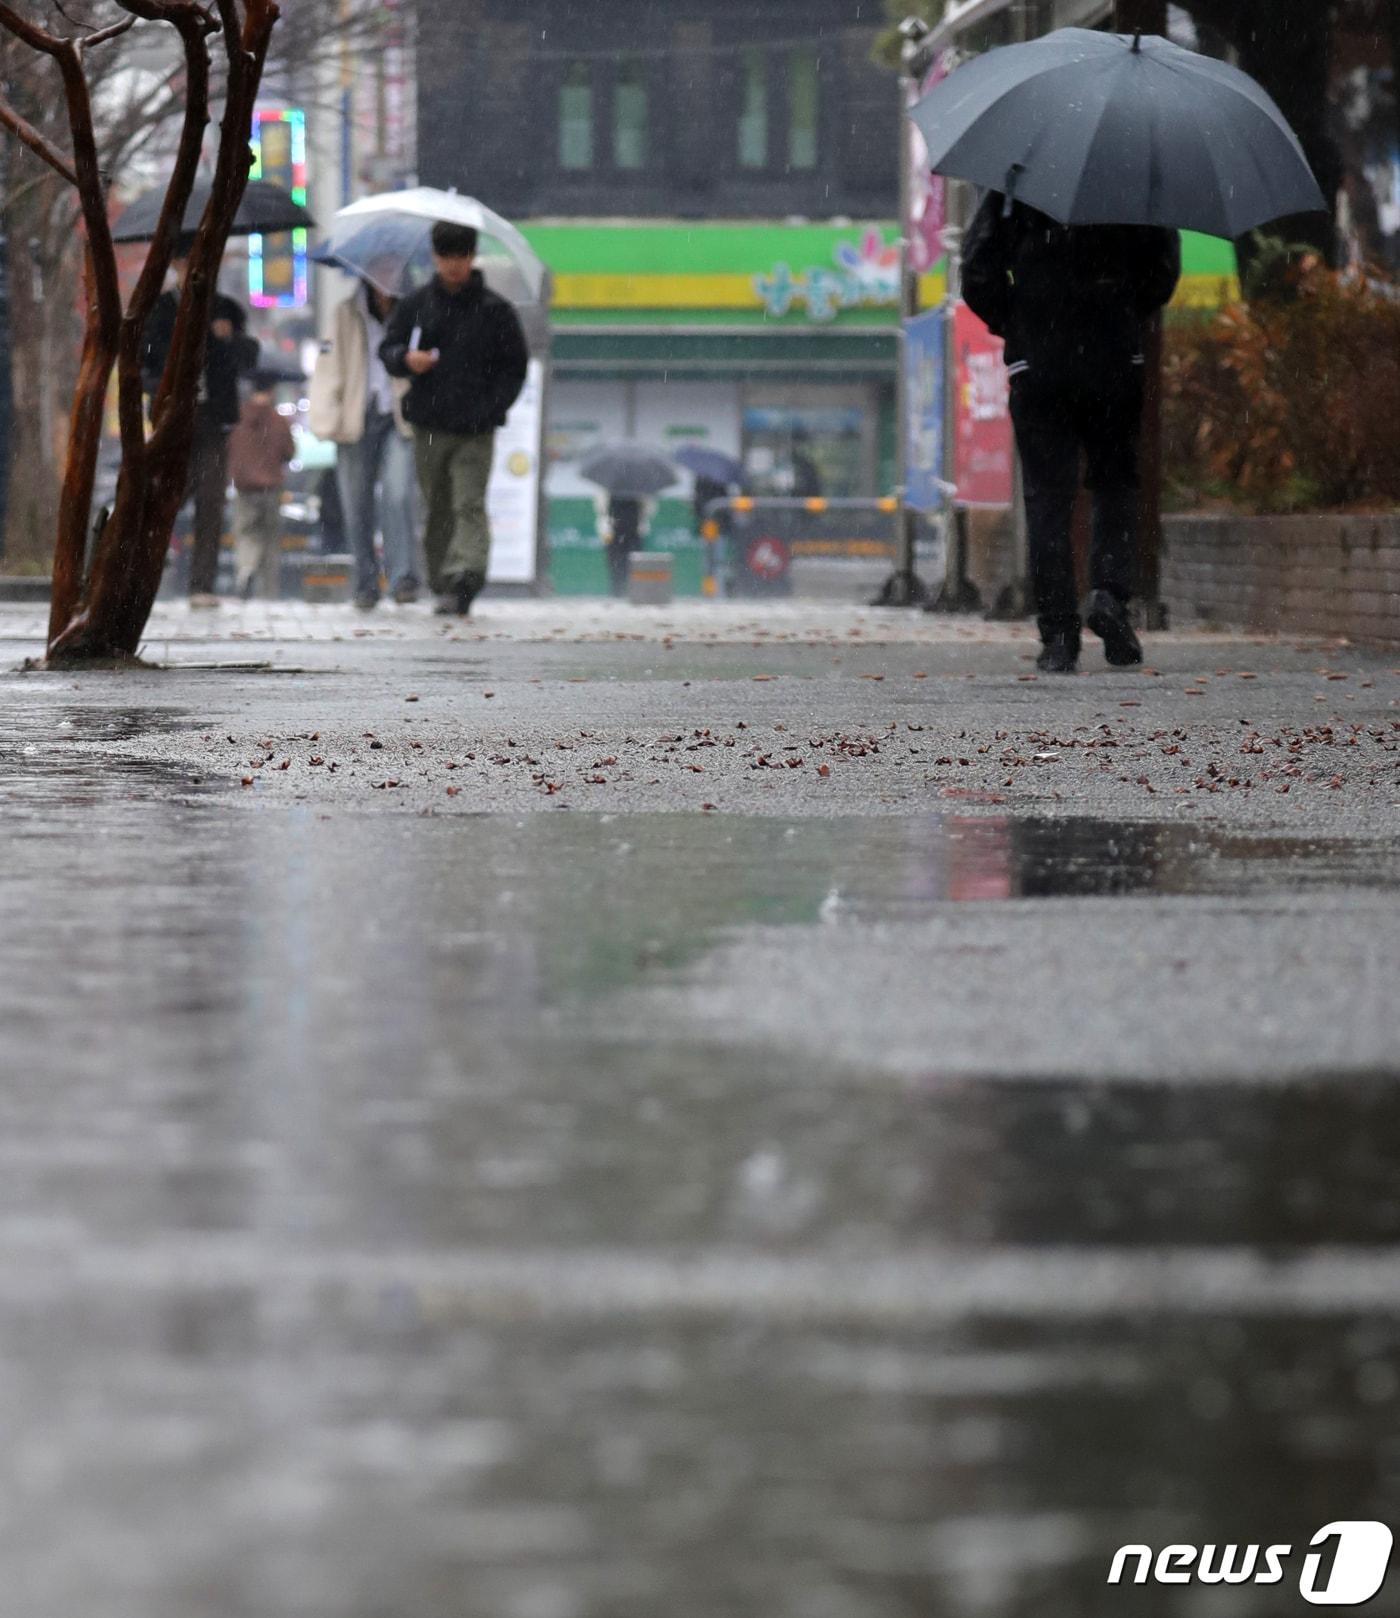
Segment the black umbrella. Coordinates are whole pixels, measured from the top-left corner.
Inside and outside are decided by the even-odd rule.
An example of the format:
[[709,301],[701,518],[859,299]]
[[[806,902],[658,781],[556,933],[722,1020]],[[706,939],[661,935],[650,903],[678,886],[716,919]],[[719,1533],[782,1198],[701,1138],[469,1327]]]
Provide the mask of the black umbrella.
[[[283,188],[267,181],[249,181],[230,234],[236,235],[275,234],[301,228],[315,228],[314,217]],[[159,188],[141,194],[123,212],[114,223],[113,236],[117,243],[151,240],[154,235],[165,200],[165,189]],[[198,181],[192,191],[181,228],[182,234],[192,234],[197,229],[210,195],[210,184]]]
[[679,481],[679,473],[673,462],[660,453],[642,446],[622,444],[600,449],[589,454],[581,463],[579,473],[583,478],[600,486],[613,495],[640,498],[655,495]]
[[1028,43],[993,50],[964,65],[928,92],[913,109],[933,170],[1011,195],[1064,224],[1147,225],[1186,228],[1233,240],[1278,217],[1325,210],[1326,203],[1294,133],[1269,95],[1248,74],[1162,39],[1065,28]]

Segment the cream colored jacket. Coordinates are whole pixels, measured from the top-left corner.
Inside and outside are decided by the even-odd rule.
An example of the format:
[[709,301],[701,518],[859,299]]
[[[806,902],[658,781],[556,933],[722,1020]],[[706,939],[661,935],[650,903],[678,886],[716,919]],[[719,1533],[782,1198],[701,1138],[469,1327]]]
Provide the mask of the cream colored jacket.
[[[362,307],[363,292],[358,290],[336,307],[332,337],[323,345],[316,362],[310,387],[308,427],[317,438],[343,444],[356,443],[363,437],[368,391],[368,330]],[[392,378],[395,422],[403,437],[412,437],[411,429],[403,418],[401,404],[409,383]]]

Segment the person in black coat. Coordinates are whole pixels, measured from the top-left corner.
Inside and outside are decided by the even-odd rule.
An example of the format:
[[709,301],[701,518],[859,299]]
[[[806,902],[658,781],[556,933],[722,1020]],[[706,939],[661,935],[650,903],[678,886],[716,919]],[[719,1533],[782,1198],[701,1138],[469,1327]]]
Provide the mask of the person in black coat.
[[[196,406],[188,488],[195,501],[189,589],[191,606],[206,607],[219,605],[215,591],[221,543],[225,524],[229,434],[240,419],[239,380],[256,368],[260,350],[257,340],[246,333],[247,312],[233,299],[216,292],[210,309],[210,325]],[[142,375],[146,393],[155,396],[172,342],[192,244],[186,237],[178,244],[172,266],[177,288],[164,290],[154,305],[143,334]]]
[[1011,389],[1011,411],[1023,472],[1032,584],[1043,648],[1038,667],[1049,672],[1074,672],[1080,651],[1081,620],[1072,553],[1072,521],[1082,449],[1094,508],[1088,627],[1103,639],[1107,661],[1120,667],[1142,662],[1142,651],[1127,611],[1136,576],[1138,453],[1143,408],[1146,322],[1170,300],[1181,274],[1180,241],[1175,230],[1121,226],[1067,226],[993,191],[983,201],[964,243],[963,296],[993,333],[1003,338]]
[[390,318],[379,353],[390,375],[411,379],[401,409],[413,430],[417,470],[427,512],[424,548],[431,586],[439,595],[438,612],[466,614],[484,583],[489,562],[490,534],[486,502],[496,432],[525,385],[529,348],[513,305],[487,288],[475,263],[478,235],[473,228],[439,221],[431,230],[435,279],[400,302]]

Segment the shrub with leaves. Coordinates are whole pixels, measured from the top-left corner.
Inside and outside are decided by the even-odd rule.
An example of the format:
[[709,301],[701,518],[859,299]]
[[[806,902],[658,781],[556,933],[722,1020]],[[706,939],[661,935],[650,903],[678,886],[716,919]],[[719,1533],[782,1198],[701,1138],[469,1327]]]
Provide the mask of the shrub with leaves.
[[1400,286],[1376,277],[1342,277],[1309,255],[1292,266],[1282,296],[1231,306],[1209,316],[1184,314],[1169,324],[1166,340],[1164,444],[1168,484],[1173,504],[1188,506],[1221,501],[1262,512],[1396,506],[1400,497]]

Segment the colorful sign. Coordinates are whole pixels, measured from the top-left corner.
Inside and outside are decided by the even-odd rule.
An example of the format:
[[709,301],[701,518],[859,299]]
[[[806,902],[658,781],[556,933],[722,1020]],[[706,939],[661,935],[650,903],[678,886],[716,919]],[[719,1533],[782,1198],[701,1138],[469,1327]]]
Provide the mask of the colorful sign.
[[[308,232],[303,229],[266,236],[255,234],[248,238],[248,265],[250,302],[258,308],[298,308],[306,306],[308,293]],[[282,187],[303,207],[306,203],[306,117],[301,109],[258,110],[254,120],[252,142],[254,159],[250,179],[268,181]]]
[[[686,323],[761,327],[891,327],[898,318],[898,231],[892,221],[849,225],[635,221],[615,224],[527,223],[522,232],[553,273],[551,317],[556,326],[587,325],[604,316],[610,324]],[[922,295],[931,303],[941,297],[941,276],[926,276]]]
[[945,388],[946,316],[942,309],[905,321],[904,329],[906,465],[905,502],[913,509],[930,513],[943,505]]
[[879,229],[869,228],[862,235],[858,244],[839,240],[832,249],[832,266],[816,264],[795,271],[784,261],[775,265],[771,271],[754,277],[754,286],[769,317],[782,318],[794,309],[805,309],[811,320],[821,323],[831,321],[842,309],[898,305],[900,257],[898,243],[887,242]]
[[1012,501],[1013,436],[1009,405],[1009,382],[1003,358],[1003,344],[964,303],[958,303],[954,311],[953,336],[956,365],[956,464],[954,478],[958,488],[957,501],[960,506],[1009,506]]

